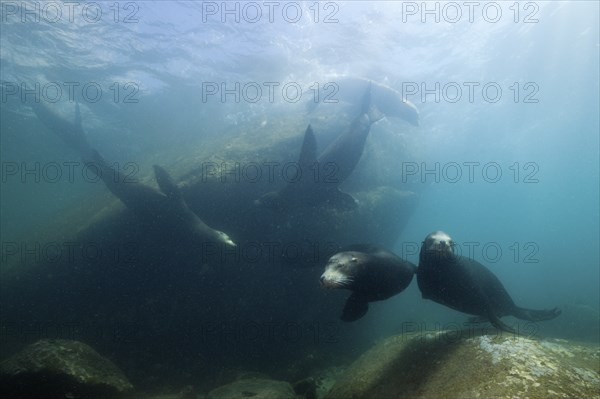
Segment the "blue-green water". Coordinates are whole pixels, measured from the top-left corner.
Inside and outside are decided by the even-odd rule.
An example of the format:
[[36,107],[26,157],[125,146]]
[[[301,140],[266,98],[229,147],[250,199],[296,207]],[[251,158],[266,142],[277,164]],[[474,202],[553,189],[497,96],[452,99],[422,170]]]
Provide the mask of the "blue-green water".
[[[370,162],[381,175],[362,174],[352,182],[354,188],[376,179],[419,193],[420,203],[392,250],[418,264],[418,248],[426,234],[439,229],[450,233],[468,255],[486,264],[500,278],[517,303],[533,308],[558,307],[571,310],[548,326],[547,333],[577,339],[591,340],[589,330],[598,332],[600,292],[599,133],[599,4],[591,1],[514,3],[510,2],[483,3],[472,10],[463,3],[428,3],[429,14],[421,2],[329,2],[267,3],[175,2],[129,2],[80,4],[70,11],[62,2],[1,2],[0,75],[9,87],[25,82],[70,121],[74,116],[74,103],[68,99],[68,87],[73,87],[90,143],[106,158],[119,163],[136,162],[142,176],[150,176],[152,162],[170,166],[200,148],[210,155],[247,133],[248,126],[261,126],[272,136],[278,120],[303,115],[314,88],[346,75],[365,77],[398,90],[420,109],[420,127],[389,117],[372,128],[363,162]],[[2,164],[1,229],[3,244],[34,240],[37,232],[52,226],[73,208],[110,198],[105,187],[77,176],[72,181],[65,177],[65,162],[80,162],[80,156],[40,123],[19,96],[6,90],[2,98],[0,155]],[[423,322],[434,330],[435,324],[464,320],[464,316],[421,298],[414,282],[408,291],[374,307],[362,321],[339,327],[365,341],[401,331],[405,321]],[[249,87],[239,97],[206,94],[223,87]],[[48,164],[61,166],[63,175],[55,180]],[[301,99],[296,97],[282,87],[303,88]],[[253,89],[260,87],[263,94],[256,100]],[[63,91],[55,103],[57,87]],[[248,281],[260,288],[261,281]],[[275,87],[270,99],[268,88]]]

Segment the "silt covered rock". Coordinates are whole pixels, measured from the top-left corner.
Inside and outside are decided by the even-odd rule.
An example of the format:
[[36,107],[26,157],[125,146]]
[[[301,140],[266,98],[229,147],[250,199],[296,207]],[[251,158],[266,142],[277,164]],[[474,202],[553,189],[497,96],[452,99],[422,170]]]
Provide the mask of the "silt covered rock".
[[563,340],[539,340],[509,335],[478,335],[462,336],[461,332],[443,333],[390,337],[361,356],[336,383],[327,395],[326,399],[367,398],[509,398],[536,398],[597,397],[600,390],[599,361],[599,348],[576,345]]
[[5,398],[17,398],[21,399],[32,398],[116,398],[125,397],[134,388],[117,367],[109,360],[104,358],[87,345],[76,341],[57,339],[43,339],[27,347],[22,351],[0,363],[0,397]]

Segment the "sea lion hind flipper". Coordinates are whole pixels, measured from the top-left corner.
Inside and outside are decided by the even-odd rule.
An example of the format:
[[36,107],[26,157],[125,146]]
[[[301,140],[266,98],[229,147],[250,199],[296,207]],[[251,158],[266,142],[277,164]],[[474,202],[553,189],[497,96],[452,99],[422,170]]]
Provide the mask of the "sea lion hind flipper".
[[310,124],[309,124],[305,132],[302,146],[298,161],[298,163],[303,173],[308,173],[309,169],[317,160],[317,144],[316,139],[314,133]]
[[559,316],[561,312],[558,308],[554,308],[549,310],[538,310],[528,309],[517,307],[513,315],[518,318],[523,320],[534,321],[541,321],[550,320],[555,318]]
[[363,317],[367,313],[368,309],[368,301],[360,294],[353,292],[348,298],[345,305],[341,316],[341,320],[346,322],[350,322],[355,321]]
[[486,317],[482,316],[472,316],[474,317],[470,317],[467,319],[467,323],[472,323],[474,324],[479,323],[488,322],[488,320]]
[[179,199],[183,198],[181,192],[177,186],[175,182],[165,169],[157,165],[153,165],[154,170],[156,179],[160,189],[164,194],[171,198]]
[[372,124],[384,118],[385,116],[375,105],[372,101],[372,83],[373,82],[369,81],[367,88],[361,100],[360,111],[361,114],[366,114],[369,119],[369,124]]
[[366,90],[361,99],[360,108],[361,115],[362,114],[368,114],[369,110],[373,107],[371,106],[372,88],[372,82],[368,80],[368,84]]
[[488,319],[493,326],[500,330],[501,330],[514,334],[516,334],[516,332],[513,328],[502,322],[498,316],[491,311],[488,311]]

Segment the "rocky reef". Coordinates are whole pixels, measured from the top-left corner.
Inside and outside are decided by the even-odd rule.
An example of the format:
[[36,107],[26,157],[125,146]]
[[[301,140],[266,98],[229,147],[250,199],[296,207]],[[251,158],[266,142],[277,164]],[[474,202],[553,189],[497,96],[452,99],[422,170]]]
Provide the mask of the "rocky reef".
[[596,398],[600,389],[600,346],[557,339],[539,339],[472,329],[407,334],[388,337],[367,351],[347,367],[336,366],[313,370],[312,375],[293,383],[270,378],[267,374],[255,372],[238,372],[209,389],[201,378],[193,385],[168,384],[153,391],[136,391],[120,370],[110,361],[104,358],[87,345],[77,341],[45,339],[35,343],[0,363],[0,395],[4,398],[73,398],[212,399],[267,399],[428,398],[571,398]]
[[89,346],[81,342],[59,339],[55,340],[45,339],[32,344],[16,354],[0,363],[0,397],[8,399],[46,398],[50,399],[77,398],[129,398],[133,390],[133,386],[116,366],[109,360],[101,356]]
[[565,398],[569,397],[588,398],[597,397],[600,387],[600,348],[576,344],[564,340],[550,339],[539,340],[504,334],[492,335],[481,335],[476,332],[467,330],[389,337],[368,351],[352,364],[327,395],[325,399],[368,398],[514,398]]

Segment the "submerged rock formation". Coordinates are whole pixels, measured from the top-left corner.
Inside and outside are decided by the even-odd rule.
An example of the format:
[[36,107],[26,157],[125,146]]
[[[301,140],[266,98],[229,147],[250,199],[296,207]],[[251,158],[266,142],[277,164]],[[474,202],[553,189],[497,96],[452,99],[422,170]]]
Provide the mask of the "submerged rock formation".
[[523,397],[533,398],[596,397],[600,389],[600,351],[598,347],[581,346],[562,340],[537,340],[509,335],[480,335],[467,332],[455,331],[430,334],[391,337],[378,344],[355,361],[327,394],[326,399],[397,398],[446,398]]
[[71,398],[122,398],[131,393],[133,386],[122,373],[117,366],[107,359],[101,356],[89,346],[81,342],[58,339],[43,339],[27,347],[20,352],[0,363],[0,396],[6,399],[13,398],[17,399],[38,398],[58,399]]

